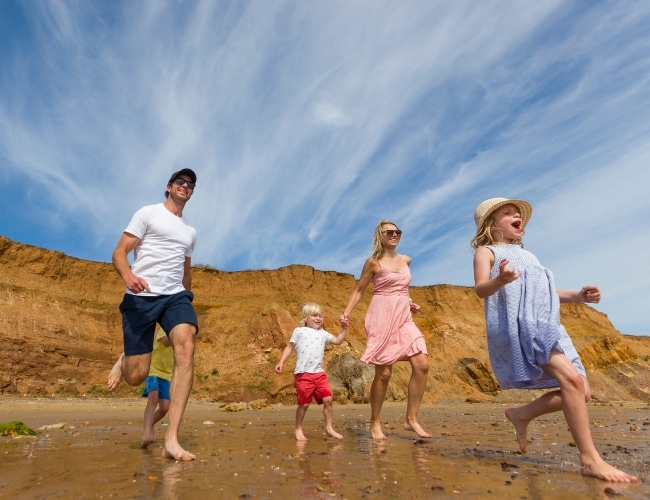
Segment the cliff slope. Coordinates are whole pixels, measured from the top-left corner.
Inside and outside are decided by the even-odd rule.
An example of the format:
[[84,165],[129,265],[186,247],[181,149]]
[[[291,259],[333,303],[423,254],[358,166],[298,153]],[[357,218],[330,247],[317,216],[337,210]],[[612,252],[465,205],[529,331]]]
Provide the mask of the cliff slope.
[[[69,394],[104,395],[106,374],[122,350],[121,320],[117,309],[125,288],[110,264],[78,260],[58,252],[16,243],[0,236],[0,336],[5,354],[0,359],[0,394]],[[356,281],[351,275],[294,265],[276,270],[227,272],[198,267],[193,270],[193,284],[200,329],[197,341],[194,396],[220,401],[248,401],[265,398],[269,401],[295,402],[292,381],[293,358],[288,361],[282,376],[272,371],[293,329],[298,325],[301,304],[310,301],[321,303],[325,311],[325,329],[338,334],[337,320]],[[426,338],[431,366],[425,403],[460,398],[475,401],[529,399],[533,394],[517,390],[501,393],[492,374],[487,355],[482,303],[470,288],[445,285],[412,288],[411,296],[423,309],[414,319]],[[650,400],[650,365],[648,361],[650,339],[625,337],[618,332],[604,314],[582,304],[562,305],[562,319],[587,368],[594,398],[602,400]],[[358,362],[365,346],[364,315],[372,294],[369,290],[351,317],[349,339],[341,346],[327,347],[325,364],[336,399],[341,402],[366,402],[374,368]],[[404,400],[410,371],[408,363],[396,364],[388,399]],[[121,385],[116,395],[136,394],[136,389]]]

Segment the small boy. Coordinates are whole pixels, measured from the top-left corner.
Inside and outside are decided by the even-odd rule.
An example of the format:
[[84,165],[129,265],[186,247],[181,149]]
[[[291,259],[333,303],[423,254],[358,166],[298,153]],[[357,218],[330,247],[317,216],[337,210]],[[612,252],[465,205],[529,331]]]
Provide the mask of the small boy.
[[298,407],[296,411],[295,436],[297,441],[302,442],[307,441],[302,429],[302,423],[313,397],[319,405],[323,403],[323,411],[326,431],[328,435],[337,439],[343,439],[342,435],[333,430],[332,423],[333,412],[332,405],[332,395],[323,366],[324,348],[326,344],[340,345],[344,340],[346,335],[348,324],[347,320],[341,319],[341,331],[336,338],[323,329],[323,310],[318,304],[308,303],[303,306],[302,310],[300,326],[295,329],[274,371],[281,374],[283,365],[295,348],[297,360],[294,375],[294,381],[297,391]]
[[170,383],[172,376],[174,363],[173,352],[170,340],[164,330],[160,328],[154,342],[149,374],[145,381],[143,396],[148,398],[144,416],[144,430],[141,445],[142,449],[156,441],[156,432],[154,426],[168,413],[170,402]]

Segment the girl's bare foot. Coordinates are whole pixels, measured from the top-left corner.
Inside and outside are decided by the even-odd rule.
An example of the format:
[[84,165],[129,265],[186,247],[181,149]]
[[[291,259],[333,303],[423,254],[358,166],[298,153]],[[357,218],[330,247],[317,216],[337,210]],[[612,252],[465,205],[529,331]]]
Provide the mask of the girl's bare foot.
[[298,442],[304,442],[308,441],[303,432],[302,429],[295,429],[294,432],[295,437]]
[[595,477],[607,481],[621,483],[634,483],[638,482],[638,478],[628,474],[615,468],[599,458],[594,464],[583,464],[581,467],[581,475],[586,476]]
[[150,429],[152,430],[145,431],[142,438],[141,443],[141,448],[143,449],[147,448],[148,445],[151,444],[155,443],[157,438],[155,429]]
[[122,369],[122,363],[124,356],[123,352],[109,373],[107,381],[108,389],[111,391],[115,389],[121,382],[123,378]]
[[371,434],[373,439],[376,440],[384,440],[388,439],[386,437],[383,433],[381,427],[380,422],[376,422],[378,423],[372,423],[371,426]]
[[180,461],[188,461],[195,460],[196,456],[190,453],[185,450],[178,444],[173,447],[165,443],[162,453],[162,457],[165,458],[172,459]]
[[427,433],[420,425],[416,420],[415,422],[411,423],[406,422],[405,421],[403,425],[405,430],[414,432],[421,438],[430,438],[431,434]]
[[330,436],[337,439],[343,439],[343,436],[335,431],[334,430],[334,429],[330,427],[331,428],[326,428],[326,433]]
[[521,451],[525,452],[527,444],[527,429],[529,421],[524,420],[519,418],[517,408],[509,408],[505,410],[505,415],[515,428],[517,440]]

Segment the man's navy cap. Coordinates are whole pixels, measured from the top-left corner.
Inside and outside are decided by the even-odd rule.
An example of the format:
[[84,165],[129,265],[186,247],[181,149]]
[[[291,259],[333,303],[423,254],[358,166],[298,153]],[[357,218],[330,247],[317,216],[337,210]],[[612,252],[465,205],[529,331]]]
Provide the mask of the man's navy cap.
[[194,171],[188,168],[184,168],[174,173],[170,178],[168,184],[170,184],[176,180],[176,179],[182,175],[186,175],[190,177],[191,181],[196,184],[196,175]]

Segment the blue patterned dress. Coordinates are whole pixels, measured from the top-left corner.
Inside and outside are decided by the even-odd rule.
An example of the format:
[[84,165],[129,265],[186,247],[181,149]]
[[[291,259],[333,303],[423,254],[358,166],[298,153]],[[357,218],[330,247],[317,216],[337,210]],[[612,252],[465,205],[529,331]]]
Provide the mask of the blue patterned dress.
[[494,253],[495,261],[490,273],[491,279],[499,275],[499,264],[505,257],[509,262],[507,267],[523,273],[518,279],[506,285],[493,295],[485,298],[485,309],[489,355],[492,368],[502,389],[538,389],[558,387],[559,383],[540,368],[547,363],[552,349],[563,352],[582,376],[586,377],[585,369],[573,344],[565,329],[560,323],[560,305],[551,271],[542,266],[534,255],[517,245],[486,246]]

